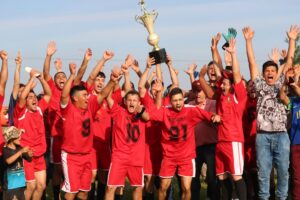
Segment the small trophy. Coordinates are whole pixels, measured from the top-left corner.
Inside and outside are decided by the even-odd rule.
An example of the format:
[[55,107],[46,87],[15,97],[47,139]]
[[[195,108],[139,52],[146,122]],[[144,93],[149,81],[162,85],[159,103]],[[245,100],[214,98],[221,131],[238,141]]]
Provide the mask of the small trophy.
[[153,29],[154,23],[158,15],[158,12],[155,11],[149,12],[145,9],[145,4],[144,0],[141,0],[139,3],[140,7],[141,5],[141,10],[143,13],[143,15],[141,16],[136,16],[135,19],[137,22],[145,26],[149,34],[147,38],[148,43],[152,46],[153,46],[153,48],[152,52],[148,53],[151,58],[154,57],[155,59],[155,64],[166,62],[167,58],[165,49],[164,48],[160,49],[158,45],[159,41],[159,37],[156,33],[155,34]]

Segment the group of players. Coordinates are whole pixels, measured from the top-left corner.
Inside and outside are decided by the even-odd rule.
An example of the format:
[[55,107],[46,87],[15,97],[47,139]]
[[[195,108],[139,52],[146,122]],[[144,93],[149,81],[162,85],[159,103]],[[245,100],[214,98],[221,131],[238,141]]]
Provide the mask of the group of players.
[[[290,148],[291,143],[292,162],[293,198],[299,199],[299,165],[296,158],[299,136],[299,105],[300,86],[299,81],[300,67],[292,62],[294,56],[296,39],[300,32],[299,27],[293,25],[287,33],[289,43],[288,52],[283,51],[281,61],[279,50],[273,50],[270,60],[264,63],[261,76],[256,63],[252,43],[254,32],[250,27],[243,28],[251,80],[246,81],[241,74],[236,51],[236,41],[232,36],[224,48],[225,68],[218,49],[221,33],[212,38],[212,61],[201,68],[198,79],[195,75],[196,65],[192,63],[186,71],[191,81],[191,90],[183,90],[179,88],[178,71],[173,67],[172,60],[168,55],[166,62],[172,83],[169,87],[164,86],[161,64],[155,64],[154,58],[148,58],[145,70],[141,71],[138,63],[131,55],[127,56],[121,67],[112,69],[109,81],[105,84],[104,64],[115,56],[112,51],[105,51],[86,81],[82,80],[93,52],[88,48],[78,71],[74,63],[69,64],[69,77],[61,70],[63,62],[59,59],[55,60],[56,73],[53,78],[50,74],[51,60],[57,49],[54,41],[48,44],[43,73],[31,68],[29,81],[24,85],[20,83],[21,54],[17,54],[13,88],[9,107],[10,125],[16,127],[19,132],[20,141],[15,144],[20,147],[14,159],[24,156],[23,161],[26,183],[26,187],[20,195],[11,189],[6,195],[6,199],[41,199],[46,187],[46,170],[45,153],[49,152],[52,165],[51,176],[54,199],[93,199],[97,190],[97,199],[122,199],[126,177],[133,188],[133,199],[155,199],[156,181],[159,176],[157,199],[167,199],[173,176],[178,176],[181,199],[199,199],[200,183],[200,169],[203,163],[207,163],[207,196],[211,199],[231,199],[233,190],[239,200],[269,198],[270,178],[272,167],[277,171],[277,198],[286,199],[288,195]],[[2,62],[0,85],[0,102],[2,107],[6,82],[8,78],[7,55],[6,51],[0,51]],[[6,129],[0,142],[7,148],[13,139],[11,129]],[[139,77],[137,91],[130,79],[129,72],[131,68]],[[43,93],[37,96],[33,90],[37,78],[43,87]],[[5,156],[3,152],[3,162],[7,166],[11,164],[12,156]],[[287,125],[289,111],[291,115],[291,124]],[[124,84],[120,88],[119,83],[124,76]],[[288,127],[291,131],[291,141],[287,132]],[[51,138],[47,144],[47,135]],[[31,158],[25,160],[25,154]]]

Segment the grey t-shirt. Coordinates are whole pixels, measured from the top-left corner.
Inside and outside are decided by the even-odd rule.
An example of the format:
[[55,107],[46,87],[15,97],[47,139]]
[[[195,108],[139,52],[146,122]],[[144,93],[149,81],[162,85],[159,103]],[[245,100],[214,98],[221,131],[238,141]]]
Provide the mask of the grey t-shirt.
[[284,106],[281,102],[279,98],[279,93],[282,85],[284,81],[284,75],[281,75],[279,79],[275,84],[271,86],[267,84],[263,77],[259,76],[254,80],[257,95],[258,99],[257,104],[257,132],[286,132],[287,114]]

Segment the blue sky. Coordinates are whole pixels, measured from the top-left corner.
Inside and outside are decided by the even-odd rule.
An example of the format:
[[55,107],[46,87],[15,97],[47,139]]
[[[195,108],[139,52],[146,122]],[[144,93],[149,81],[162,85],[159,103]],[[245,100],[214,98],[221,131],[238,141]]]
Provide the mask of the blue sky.
[[[0,49],[5,49],[9,55],[9,81],[7,85],[6,98],[6,103],[10,95],[15,65],[14,61],[17,51],[21,51],[23,58],[23,67],[31,66],[42,70],[43,60],[45,56],[47,43],[52,40],[56,41],[58,50],[54,56],[62,58],[64,70],[68,72],[68,62],[75,61],[79,66],[86,48],[91,48],[93,52],[93,59],[90,63],[88,73],[101,56],[103,51],[107,49],[113,50],[116,55],[106,66],[105,72],[109,72],[112,67],[121,63],[128,53],[133,54],[139,61],[143,70],[147,54],[152,48],[146,43],[147,32],[145,28],[134,20],[135,15],[141,15],[137,0],[112,0],[108,1],[84,0],[59,0],[45,1],[29,0],[23,1],[11,0],[1,2],[0,23]],[[173,58],[175,67],[180,71],[179,77],[183,88],[189,88],[188,79],[183,71],[191,63],[195,62],[199,67],[211,60],[210,47],[210,38],[218,32],[227,32],[227,27],[234,27],[238,30],[237,43],[238,53],[242,71],[245,77],[249,77],[244,41],[241,30],[245,26],[249,25],[255,30],[254,47],[257,60],[259,64],[264,62],[272,48],[288,48],[284,41],[290,25],[300,23],[299,0],[293,0],[254,0],[250,1],[232,0],[187,0],[183,1],[161,0],[146,0],[146,6],[148,10],[154,9],[160,13],[155,23],[155,32],[159,35],[161,40],[159,46],[164,47]],[[26,82],[28,75],[22,69],[21,78],[22,82]],[[132,78],[135,82],[138,78],[132,73]],[[165,75],[166,83],[170,79]],[[220,46],[225,42],[222,38]]]

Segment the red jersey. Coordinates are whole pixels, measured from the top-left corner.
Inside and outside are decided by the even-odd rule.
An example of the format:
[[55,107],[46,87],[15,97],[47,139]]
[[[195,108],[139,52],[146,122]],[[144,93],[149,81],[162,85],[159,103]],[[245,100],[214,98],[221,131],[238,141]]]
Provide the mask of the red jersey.
[[[2,126],[0,129],[0,149],[1,147],[0,152],[0,156],[2,156],[2,153],[3,147],[5,143],[3,136],[2,130]],[[0,112],[2,109],[3,102],[4,100],[4,96],[0,95]]]
[[51,99],[49,103],[48,116],[48,121],[50,126],[50,130],[51,136],[62,136],[63,124],[63,120],[60,107],[60,100],[62,92],[55,84],[52,78],[51,77],[47,84],[49,85],[52,93],[52,95]]
[[124,164],[132,166],[144,166],[145,144],[145,122],[139,119],[137,120],[134,118],[136,113],[132,114],[122,107],[115,102],[112,107],[110,111],[111,115],[113,119],[112,142],[112,162],[114,161],[119,163],[121,162]]
[[247,94],[246,89],[242,80],[238,83],[233,85],[234,90],[234,94],[230,94],[227,96],[223,95],[220,90],[218,91],[220,94],[219,99],[217,99],[217,114],[221,116],[221,122],[218,128],[218,141],[242,142],[244,142],[244,137],[243,132],[242,121],[243,113],[245,109],[247,98]]
[[28,146],[32,149],[33,149],[34,156],[39,156],[43,155],[46,151],[46,137],[44,121],[43,114],[48,107],[49,104],[43,98],[38,102],[38,106],[36,111],[34,112],[29,111],[25,106],[22,108],[20,107],[18,101],[14,110],[14,119],[16,127],[20,129],[24,129],[25,133],[21,134],[21,138],[20,142],[22,147]]
[[257,113],[256,111],[257,99],[252,99],[248,97],[247,99],[246,108],[244,111],[243,116],[243,126],[245,141],[245,143],[249,143],[250,144],[255,145],[256,132],[256,117]]
[[192,107],[187,105],[182,108],[179,112],[175,110],[170,107],[163,107],[159,109],[153,108],[148,108],[149,104],[148,102],[152,100],[147,95],[142,99],[148,109],[150,120],[158,121],[163,122],[162,129],[162,137],[161,141],[163,150],[164,157],[172,159],[191,159],[196,157],[195,148],[195,143],[194,128],[199,121],[204,120],[211,120],[212,113],[203,110],[197,107]]
[[100,142],[110,143],[110,140],[112,119],[110,115],[108,105],[106,100],[105,99],[102,103],[100,108],[96,113],[95,117],[94,117],[91,125],[91,129],[95,139],[102,141]]
[[63,124],[63,135],[62,150],[68,153],[85,154],[91,152],[93,144],[93,135],[90,129],[90,124],[100,106],[97,99],[97,96],[91,96],[88,101],[88,108],[89,109],[85,110],[75,107],[72,103],[70,99],[68,104],[64,106],[61,106],[61,112],[64,119]]
[[119,87],[119,89],[113,92],[112,95],[112,99],[114,99],[114,101],[121,105],[122,103],[123,105],[123,98],[121,93],[122,91]]

